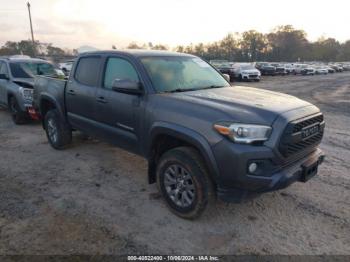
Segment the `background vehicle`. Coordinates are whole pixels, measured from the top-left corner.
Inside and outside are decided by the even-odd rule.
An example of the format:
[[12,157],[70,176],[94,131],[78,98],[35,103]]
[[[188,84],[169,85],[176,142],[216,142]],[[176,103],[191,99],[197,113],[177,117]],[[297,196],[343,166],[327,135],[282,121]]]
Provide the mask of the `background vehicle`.
[[311,66],[307,64],[297,64],[295,67],[294,74],[297,75],[295,74],[308,75],[314,75],[316,73],[315,69]]
[[262,62],[258,62],[260,63],[256,63],[256,68],[260,71],[262,75],[268,75],[272,76],[276,75],[276,67],[275,67],[268,63]]
[[343,70],[346,71],[350,71],[350,64],[344,63],[341,65],[343,66]]
[[37,77],[35,82],[34,103],[43,117],[43,124],[50,144],[57,149],[61,149],[70,144],[72,137],[72,130],[79,130],[89,135],[94,136],[146,158],[149,166],[148,179],[151,184],[157,182],[159,189],[171,211],[184,218],[194,218],[200,215],[216,193],[224,201],[238,202],[261,193],[283,188],[297,181],[305,182],[316,175],[318,165],[322,163],[324,156],[321,150],[317,148],[322,139],[325,125],[322,114],[318,108],[293,96],[247,87],[231,87],[222,75],[200,58],[186,54],[150,51],[134,51],[117,51],[85,53],[79,57],[67,81],[44,77]]
[[233,67],[234,77],[240,81],[245,80],[249,80],[260,81],[261,74],[259,70],[254,67],[253,65],[245,63],[237,63],[233,65]]
[[32,98],[34,78],[35,75],[54,75],[56,74],[54,66],[44,60],[18,56],[0,59],[0,105],[10,108],[13,120],[17,124],[21,124],[25,122],[29,119],[39,119],[32,107]]
[[295,68],[293,64],[286,64],[285,67],[287,74],[294,74],[294,72]]
[[328,66],[325,66],[325,67],[328,71],[328,73],[335,73],[336,71],[332,68]]
[[329,66],[337,72],[343,72],[343,69],[340,65],[333,64],[329,65]]
[[287,74],[287,72],[286,67],[282,64],[281,64],[274,63],[270,65],[273,66],[277,69],[276,70],[275,74],[277,75],[281,75],[283,76]]
[[308,66],[306,67],[305,67],[301,70],[301,74],[304,75],[315,75],[316,73],[316,71],[314,67]]
[[69,75],[70,70],[71,71],[74,61],[75,60],[68,60],[68,61],[60,63],[59,64],[59,68],[63,71],[65,75]]
[[223,74],[225,74],[229,75],[230,79],[230,81],[233,81],[234,77],[235,77],[233,68],[232,67],[228,61],[222,60],[211,60],[211,64],[218,70]]
[[321,74],[325,75],[328,74],[328,69],[326,67],[322,66],[318,66],[314,67],[316,75],[317,74]]

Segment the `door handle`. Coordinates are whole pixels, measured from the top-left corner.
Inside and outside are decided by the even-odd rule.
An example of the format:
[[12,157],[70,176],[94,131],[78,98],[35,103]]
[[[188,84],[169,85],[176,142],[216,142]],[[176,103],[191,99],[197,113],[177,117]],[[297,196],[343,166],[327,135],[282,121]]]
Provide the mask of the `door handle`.
[[107,100],[103,97],[101,96],[97,98],[97,102],[102,103],[107,103]]
[[75,91],[71,89],[69,91],[68,89],[68,94],[73,95],[75,95]]

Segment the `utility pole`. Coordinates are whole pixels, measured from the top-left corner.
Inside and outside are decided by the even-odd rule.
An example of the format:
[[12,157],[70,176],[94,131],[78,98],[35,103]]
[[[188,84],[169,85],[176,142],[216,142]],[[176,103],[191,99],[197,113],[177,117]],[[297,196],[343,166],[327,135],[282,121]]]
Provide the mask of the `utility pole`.
[[36,50],[35,45],[34,34],[33,32],[32,21],[30,8],[30,4],[31,3],[27,2],[28,11],[29,13],[30,27],[31,31],[31,35],[33,46],[34,54],[35,52],[35,48]]

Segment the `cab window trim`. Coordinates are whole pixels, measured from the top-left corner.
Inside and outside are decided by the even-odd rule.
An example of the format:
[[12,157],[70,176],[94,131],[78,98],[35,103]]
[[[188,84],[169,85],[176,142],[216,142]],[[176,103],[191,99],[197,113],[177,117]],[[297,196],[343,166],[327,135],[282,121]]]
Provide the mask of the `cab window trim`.
[[90,55],[88,56],[81,56],[77,62],[74,69],[74,73],[73,77],[76,82],[82,85],[90,87],[98,87],[100,85],[101,75],[101,66],[99,67],[99,71],[97,79],[95,85],[91,85],[84,83],[83,83],[77,79],[77,72],[79,68],[79,65],[82,59],[91,58],[99,58],[102,65],[103,61],[103,57],[100,55]]
[[123,56],[113,55],[109,55],[111,56],[106,56],[104,60],[103,70],[101,80],[101,86],[103,89],[112,91],[112,89],[105,87],[105,77],[107,69],[107,67],[109,59],[114,58],[116,58],[124,60],[130,63],[130,64],[134,69],[138,77],[140,83],[141,83],[143,90],[144,88],[143,81],[141,75],[137,69],[137,67],[135,63],[127,57]]

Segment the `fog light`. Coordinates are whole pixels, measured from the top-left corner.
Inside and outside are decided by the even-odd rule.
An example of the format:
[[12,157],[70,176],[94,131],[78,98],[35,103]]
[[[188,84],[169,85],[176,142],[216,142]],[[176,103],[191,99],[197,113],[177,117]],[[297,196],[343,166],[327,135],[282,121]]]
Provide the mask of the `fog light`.
[[248,168],[248,169],[250,173],[254,173],[257,169],[257,164],[255,163],[251,163]]

